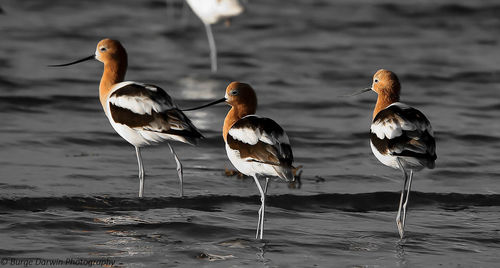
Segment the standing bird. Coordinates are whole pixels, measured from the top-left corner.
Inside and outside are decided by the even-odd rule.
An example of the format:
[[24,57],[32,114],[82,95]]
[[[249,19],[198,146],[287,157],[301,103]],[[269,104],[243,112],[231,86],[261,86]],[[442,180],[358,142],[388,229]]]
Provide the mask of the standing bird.
[[174,140],[194,145],[202,136],[186,115],[180,110],[169,95],[162,89],[157,86],[130,81],[123,82],[127,68],[127,55],[126,51],[119,41],[108,39],[103,39],[98,44],[94,55],[67,64],[49,65],[53,67],[67,66],[89,60],[96,59],[104,64],[104,71],[100,82],[99,91],[100,102],[112,126],[119,135],[135,147],[139,168],[139,197],[143,197],[144,185],[144,168],[140,148],[144,146],[166,141],[176,161],[178,175],[180,182],[180,196],[183,196],[183,170],[182,165],[175,152],[168,140]]
[[406,215],[406,210],[408,203],[412,179],[414,171],[418,171],[424,168],[434,169],[437,157],[435,152],[436,146],[433,131],[430,123],[423,113],[403,103],[399,102],[401,86],[398,77],[392,72],[387,70],[381,69],[374,74],[372,87],[362,90],[358,94],[372,90],[378,94],[377,102],[373,113],[373,120],[371,125],[370,142],[371,148],[377,159],[385,165],[396,169],[400,169],[403,173],[404,179],[403,189],[402,189],[396,221],[400,237],[404,238],[404,231]]
[[[261,196],[261,206],[259,210],[256,238],[263,239],[265,205],[266,195],[269,181],[269,177],[278,177],[288,182],[294,180],[292,169],[293,156],[288,137],[284,130],[272,119],[260,117],[255,114],[257,106],[257,98],[255,93],[251,86],[247,84],[238,82],[233,82],[227,87],[225,97],[212,103],[188,110],[193,110],[202,108],[225,101],[232,106],[224,121],[223,132],[223,136],[228,157],[233,165],[243,174],[253,177]],[[266,179],[265,187],[263,188],[258,180],[262,177]]]
[[222,19],[228,19],[232,17],[237,16],[242,13],[244,9],[239,0],[186,0],[189,5],[196,15],[198,16],[205,26],[207,36],[209,44],[210,52],[211,64],[211,68],[212,72],[217,72],[217,52],[214,37],[212,32],[211,25],[216,23]]

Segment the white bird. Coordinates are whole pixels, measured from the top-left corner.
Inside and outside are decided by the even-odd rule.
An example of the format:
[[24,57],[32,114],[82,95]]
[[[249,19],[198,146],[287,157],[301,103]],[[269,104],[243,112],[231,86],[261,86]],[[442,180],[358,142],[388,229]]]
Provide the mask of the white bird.
[[210,52],[211,64],[211,68],[212,72],[217,72],[217,52],[214,37],[212,32],[211,25],[216,23],[222,19],[227,19],[232,17],[237,16],[243,12],[244,8],[238,0],[186,0],[195,14],[198,16],[205,26],[207,36],[209,44]]

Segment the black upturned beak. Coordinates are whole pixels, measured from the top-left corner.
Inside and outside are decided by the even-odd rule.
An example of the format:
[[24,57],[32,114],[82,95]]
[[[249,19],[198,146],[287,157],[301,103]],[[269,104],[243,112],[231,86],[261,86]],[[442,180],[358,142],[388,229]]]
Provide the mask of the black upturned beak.
[[187,109],[183,109],[180,111],[191,111],[200,109],[214,105],[219,103],[227,101],[225,97],[220,99],[209,103],[201,106]]
[[91,56],[78,60],[76,60],[76,61],[64,64],[52,65],[48,65],[48,67],[60,67],[67,66],[75,64],[86,61],[95,59],[95,55],[91,55]]
[[343,96],[348,97],[349,97],[358,95],[372,90],[372,88],[367,88],[363,89],[354,93],[346,95]]

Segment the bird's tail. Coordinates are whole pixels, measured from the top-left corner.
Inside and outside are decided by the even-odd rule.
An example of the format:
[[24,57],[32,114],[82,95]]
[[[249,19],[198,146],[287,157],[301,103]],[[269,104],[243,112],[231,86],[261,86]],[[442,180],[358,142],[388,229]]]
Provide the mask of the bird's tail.
[[196,146],[200,140],[204,138],[204,136],[195,129],[195,131],[188,133],[184,135],[171,135],[171,137],[174,136],[176,137],[172,139],[185,143],[195,146]]
[[274,168],[276,170],[279,177],[284,180],[288,182],[292,182],[296,180],[295,179],[292,168],[294,167],[290,166],[279,166]]
[[198,142],[205,137],[199,133],[198,131],[199,135],[187,137],[185,137],[186,141],[185,143],[187,143],[194,146],[198,145]]
[[168,132],[169,134],[177,136],[177,140],[192,145],[197,145],[198,141],[204,138],[200,132],[194,125],[191,121],[181,110],[177,109],[172,109],[165,112],[164,115],[166,119],[170,125],[175,125],[176,127],[175,129],[171,128]]

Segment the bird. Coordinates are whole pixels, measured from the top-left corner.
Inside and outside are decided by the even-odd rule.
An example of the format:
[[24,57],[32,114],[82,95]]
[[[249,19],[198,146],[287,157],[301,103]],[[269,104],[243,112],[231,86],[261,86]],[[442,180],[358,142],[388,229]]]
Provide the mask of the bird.
[[418,110],[400,102],[400,96],[401,86],[398,78],[395,73],[384,69],[380,69],[374,74],[373,79],[372,86],[362,90],[352,95],[355,95],[370,91],[374,91],[379,95],[373,113],[373,119],[370,130],[370,145],[373,153],[379,161],[385,165],[402,171],[404,180],[403,187],[400,198],[398,212],[396,218],[396,222],[400,238],[403,240],[406,217],[406,213],[410,192],[413,174],[415,171],[419,171],[425,168],[433,169],[437,158],[436,151],[436,144],[432,127],[429,121],[423,113]]
[[[267,191],[270,177],[277,177],[288,182],[295,180],[292,170],[293,155],[289,139],[286,133],[281,126],[271,119],[255,115],[257,107],[257,97],[255,91],[249,84],[238,82],[232,82],[227,86],[224,98],[215,101],[199,107],[183,110],[187,111],[199,109],[213,105],[224,101],[232,107],[225,117],[222,134],[225,142],[226,153],[231,163],[243,174],[253,177],[261,196],[261,206],[258,213],[259,215],[257,226],[256,239],[263,239],[265,206]],[[259,180],[261,178],[265,178],[265,185],[263,188]]]
[[211,67],[211,72],[217,72],[217,52],[214,37],[212,32],[211,25],[216,23],[222,19],[228,19],[232,17],[240,15],[244,10],[243,5],[237,0],[186,0],[188,4],[196,15],[197,15],[204,24],[209,44],[210,51]]
[[180,196],[183,197],[183,166],[169,141],[177,141],[194,145],[203,137],[191,121],[177,106],[173,99],[161,88],[154,85],[131,81],[124,81],[127,68],[127,52],[119,41],[107,38],[98,42],[96,50],[94,54],[85,58],[64,64],[48,65],[52,67],[67,66],[90,60],[96,59],[104,64],[104,69],[99,88],[99,98],[103,109],[113,128],[121,137],[134,146],[139,168],[139,197],[143,198],[144,190],[144,168],[140,149],[145,146],[163,142],[167,143],[174,157],[177,167],[177,171],[180,183]]

